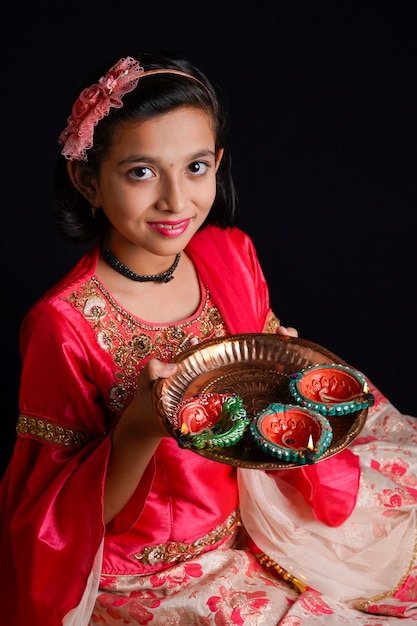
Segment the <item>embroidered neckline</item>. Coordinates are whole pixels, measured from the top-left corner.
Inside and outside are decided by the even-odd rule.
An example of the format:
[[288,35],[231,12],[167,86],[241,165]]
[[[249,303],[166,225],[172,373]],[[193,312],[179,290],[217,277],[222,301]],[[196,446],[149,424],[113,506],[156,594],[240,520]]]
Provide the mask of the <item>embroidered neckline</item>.
[[92,275],[91,280],[116,311],[121,315],[140,327],[150,331],[155,330],[165,330],[173,327],[180,328],[188,325],[201,317],[208,305],[210,297],[210,293],[207,287],[199,277],[199,280],[201,296],[199,305],[196,311],[190,316],[179,321],[168,322],[160,324],[149,322],[129,312],[127,309],[120,305],[95,275]]

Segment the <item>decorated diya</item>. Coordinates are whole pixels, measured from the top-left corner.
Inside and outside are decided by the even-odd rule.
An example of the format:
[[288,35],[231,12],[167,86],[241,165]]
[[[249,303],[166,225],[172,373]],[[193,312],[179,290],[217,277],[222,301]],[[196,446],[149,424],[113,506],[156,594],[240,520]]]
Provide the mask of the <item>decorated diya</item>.
[[197,394],[182,401],[177,407],[172,417],[173,425],[177,435],[178,445],[183,448],[191,448],[202,449],[208,447],[228,447],[236,444],[242,437],[250,421],[244,408],[242,398],[236,394],[207,393],[205,394]]
[[368,407],[374,403],[374,397],[369,391],[368,385],[364,377],[357,370],[342,364],[320,364],[307,367],[289,376],[289,389],[295,401],[303,406],[329,416],[340,416],[355,412]]
[[302,465],[314,463],[327,449],[332,441],[333,433],[329,421],[322,415],[298,405],[273,403],[257,414],[250,425],[250,432],[258,447],[268,454],[284,461],[292,461]]

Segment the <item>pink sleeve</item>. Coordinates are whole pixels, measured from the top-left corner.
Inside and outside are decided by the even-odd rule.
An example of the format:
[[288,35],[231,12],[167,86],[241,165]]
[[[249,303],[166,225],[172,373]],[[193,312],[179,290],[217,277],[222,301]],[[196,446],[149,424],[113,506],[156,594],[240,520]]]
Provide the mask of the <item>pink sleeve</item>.
[[[47,615],[50,623],[61,624],[63,616],[80,601],[98,549],[104,536],[103,511],[104,483],[111,443],[103,420],[106,410],[100,390],[109,376],[101,353],[101,363],[93,357],[96,343],[89,339],[90,326],[81,323],[73,309],[41,303],[27,317],[22,327],[22,371],[20,400],[22,425],[11,462],[0,486],[1,526],[0,561],[0,587],[2,615],[10,609],[12,614],[5,624],[44,626]],[[26,600],[17,602],[15,593]]]

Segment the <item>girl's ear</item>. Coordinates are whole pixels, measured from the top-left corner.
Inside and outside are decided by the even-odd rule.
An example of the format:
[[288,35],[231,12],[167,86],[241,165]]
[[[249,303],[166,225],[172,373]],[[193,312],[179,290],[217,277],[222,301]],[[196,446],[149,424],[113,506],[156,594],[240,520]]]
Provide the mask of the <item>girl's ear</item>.
[[224,149],[223,148],[216,151],[215,160],[215,169],[217,173],[217,171],[224,153]]
[[99,206],[97,202],[98,198],[97,184],[96,179],[88,168],[86,168],[84,164],[79,161],[73,160],[75,161],[68,161],[67,166],[68,174],[73,185],[87,200],[92,206]]

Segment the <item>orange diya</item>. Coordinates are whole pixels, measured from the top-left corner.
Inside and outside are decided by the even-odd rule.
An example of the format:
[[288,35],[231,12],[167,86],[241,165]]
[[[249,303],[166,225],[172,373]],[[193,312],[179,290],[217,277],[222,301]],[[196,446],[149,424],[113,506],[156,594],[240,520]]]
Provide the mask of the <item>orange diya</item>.
[[295,401],[303,406],[329,416],[342,416],[366,408],[374,403],[374,397],[369,391],[368,385],[365,379],[359,372],[348,366],[340,364],[321,364],[310,366],[296,373],[289,376],[289,389]]
[[297,405],[273,403],[257,414],[250,425],[250,432],[258,447],[271,456],[287,461],[296,462],[300,464],[313,463],[326,451],[332,441],[333,433],[329,422],[324,416]]

